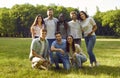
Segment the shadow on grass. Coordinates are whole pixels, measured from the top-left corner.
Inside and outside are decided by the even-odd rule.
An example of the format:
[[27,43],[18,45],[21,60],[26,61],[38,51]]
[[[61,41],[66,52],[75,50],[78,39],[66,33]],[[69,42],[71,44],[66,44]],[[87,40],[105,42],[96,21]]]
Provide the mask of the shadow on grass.
[[68,71],[63,69],[62,67],[60,70],[55,69],[57,70],[55,70],[53,67],[50,71],[53,71],[57,73],[66,74],[71,74],[69,73],[77,74],[82,73],[80,74],[87,75],[94,75],[95,76],[103,74],[110,76],[116,77],[120,76],[120,67],[116,67],[103,65],[100,65],[100,66],[92,68],[88,67],[89,66],[84,67],[81,69],[73,69],[73,68]]

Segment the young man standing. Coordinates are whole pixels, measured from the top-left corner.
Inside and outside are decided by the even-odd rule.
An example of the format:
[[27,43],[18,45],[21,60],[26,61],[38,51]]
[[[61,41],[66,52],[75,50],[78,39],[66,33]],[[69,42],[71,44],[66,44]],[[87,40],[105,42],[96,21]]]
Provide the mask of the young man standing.
[[69,28],[69,35],[72,35],[74,37],[75,43],[79,44],[80,45],[81,45],[82,31],[80,24],[80,23],[77,19],[77,12],[76,11],[72,11],[71,13],[70,11],[70,16],[72,20],[68,22]]
[[52,43],[51,48],[51,50],[53,54],[53,59],[57,69],[59,69],[59,65],[60,59],[63,64],[63,67],[67,70],[71,69],[70,68],[70,63],[68,53],[66,51],[66,40],[62,39],[62,36],[60,32],[56,32],[55,34],[56,40]]
[[49,42],[50,47],[52,43],[55,39],[55,36],[54,35],[56,31],[57,24],[58,20],[57,18],[53,17],[53,8],[52,10],[51,8],[47,10],[47,15],[49,16],[44,19],[47,31],[47,38]]
[[[51,8],[47,10],[47,15],[49,16],[44,19],[45,23],[45,27],[47,30],[47,38],[49,43],[49,47],[51,47],[52,42],[55,40],[55,36],[54,35],[56,31],[57,24],[58,20],[57,18],[53,17],[53,8],[52,10]],[[52,55],[53,55],[50,51],[50,58],[51,64],[53,64]]]
[[45,38],[47,34],[47,30],[45,29],[41,29],[40,33],[40,37],[33,40],[31,44],[31,51],[29,57],[29,58],[32,63],[32,67],[35,68],[39,69],[43,69],[47,70],[48,68],[49,63],[48,59],[49,61],[48,52],[49,44],[47,40],[46,38],[45,40]]

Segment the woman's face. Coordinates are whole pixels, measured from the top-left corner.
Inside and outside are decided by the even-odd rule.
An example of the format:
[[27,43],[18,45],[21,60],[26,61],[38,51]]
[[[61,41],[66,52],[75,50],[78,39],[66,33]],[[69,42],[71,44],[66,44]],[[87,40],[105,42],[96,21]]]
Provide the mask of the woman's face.
[[67,39],[68,43],[71,44],[72,44],[73,40],[74,39],[70,36],[68,36]]
[[86,18],[85,14],[82,12],[80,12],[80,15],[81,19],[85,20]]
[[59,17],[60,22],[61,21],[64,21],[64,15],[62,13]]
[[38,16],[40,17],[37,18],[38,22],[42,22],[42,17]]

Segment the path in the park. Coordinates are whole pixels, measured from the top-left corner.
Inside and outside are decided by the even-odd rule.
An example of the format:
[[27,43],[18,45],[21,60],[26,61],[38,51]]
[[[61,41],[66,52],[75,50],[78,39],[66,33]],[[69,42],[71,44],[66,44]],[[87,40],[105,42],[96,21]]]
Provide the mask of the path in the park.
[[97,41],[120,41],[120,39],[97,39]]
[[[98,41],[120,41],[120,39],[95,39]],[[83,38],[82,40],[84,40]]]

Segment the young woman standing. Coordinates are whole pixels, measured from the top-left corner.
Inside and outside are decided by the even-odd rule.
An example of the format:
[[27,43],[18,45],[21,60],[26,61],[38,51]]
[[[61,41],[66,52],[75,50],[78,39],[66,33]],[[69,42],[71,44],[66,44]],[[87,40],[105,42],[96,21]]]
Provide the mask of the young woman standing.
[[45,28],[44,20],[43,19],[42,15],[38,14],[40,15],[37,15],[32,25],[30,30],[31,32],[32,39],[37,38],[41,37],[40,36],[40,30],[44,28]]
[[96,58],[93,52],[94,44],[95,46],[96,38],[95,31],[97,30],[97,26],[93,18],[88,16],[84,11],[80,11],[79,15],[80,23],[82,27],[82,31],[84,34],[85,41],[87,50],[89,56],[90,62],[90,67],[97,66],[98,66],[98,64],[96,60]]

